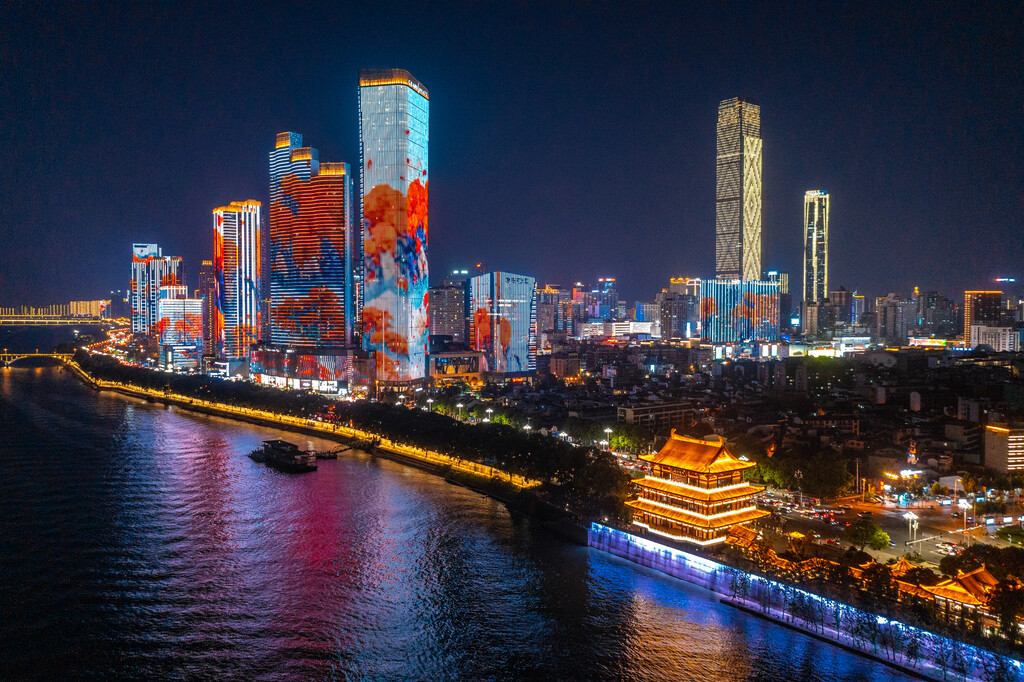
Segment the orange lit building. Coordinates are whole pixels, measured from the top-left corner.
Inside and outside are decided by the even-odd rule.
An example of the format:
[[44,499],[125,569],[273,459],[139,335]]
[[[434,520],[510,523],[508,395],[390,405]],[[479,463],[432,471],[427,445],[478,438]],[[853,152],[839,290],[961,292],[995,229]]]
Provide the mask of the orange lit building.
[[640,457],[652,466],[651,474],[634,482],[641,488],[638,499],[626,502],[633,510],[634,523],[655,534],[700,545],[707,545],[724,542],[730,528],[767,516],[769,512],[757,508],[754,500],[765,488],[747,483],[742,479],[742,472],[756,464],[738,458],[729,451],[724,440],[717,436],[704,440],[680,436],[673,430],[670,439],[659,453]]

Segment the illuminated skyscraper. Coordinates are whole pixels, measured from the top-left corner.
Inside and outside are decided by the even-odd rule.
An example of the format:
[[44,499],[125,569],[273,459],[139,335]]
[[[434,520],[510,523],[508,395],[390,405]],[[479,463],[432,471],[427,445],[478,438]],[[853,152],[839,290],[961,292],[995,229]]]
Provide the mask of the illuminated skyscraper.
[[272,343],[289,346],[344,348],[352,344],[353,298],[351,290],[352,258],[352,177],[348,163],[320,163],[317,149],[301,146],[301,134],[286,132],[278,134],[276,147],[270,154],[270,288],[272,329],[270,339]]
[[238,360],[248,357],[250,346],[260,340],[262,295],[261,250],[261,202],[253,200],[247,200],[214,209],[214,258],[216,301],[216,311],[214,319],[214,354],[223,359]]
[[532,277],[497,271],[477,276],[469,279],[470,319],[470,348],[484,353],[488,364],[487,371],[514,374],[534,372],[536,368],[536,280]]
[[706,279],[701,282],[700,312],[702,337],[712,343],[735,343],[747,341],[770,341],[779,339],[778,316],[779,281],[751,281]]
[[133,248],[132,267],[129,297],[131,306],[132,333],[137,334],[148,334],[154,330],[159,318],[158,303],[161,286],[178,285],[184,278],[184,268],[180,257],[163,257],[161,248],[156,244],[134,243]]
[[407,71],[399,69],[360,70],[359,103],[360,115],[362,240],[363,252],[362,339],[364,348],[374,352],[378,380],[391,383],[403,383],[425,377],[428,328],[428,141],[429,95],[427,89]]
[[212,260],[202,260],[199,275],[199,287],[198,296],[202,301],[202,335],[204,354],[212,354],[214,347],[214,337],[213,326],[216,315],[216,274]]
[[804,222],[803,304],[818,303],[828,297],[828,242],[829,194],[820,190],[813,190],[805,192],[804,205]]
[[158,324],[160,348],[160,364],[167,369],[197,368],[199,364],[203,346],[202,337],[203,331],[202,327],[204,300],[197,298],[188,298],[186,286],[161,286],[159,292],[158,313],[160,318]]
[[762,240],[761,234],[762,172],[762,142],[760,132],[760,106],[737,97],[720,102],[718,113],[717,133],[716,192],[716,277],[726,279],[758,280],[761,276]]

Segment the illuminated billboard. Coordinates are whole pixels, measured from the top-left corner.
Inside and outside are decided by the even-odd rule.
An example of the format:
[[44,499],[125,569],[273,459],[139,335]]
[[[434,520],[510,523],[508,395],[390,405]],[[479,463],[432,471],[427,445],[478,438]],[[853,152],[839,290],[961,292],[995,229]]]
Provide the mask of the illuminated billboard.
[[536,280],[532,277],[499,271],[472,277],[469,282],[470,308],[470,348],[484,353],[487,365],[481,370],[509,374],[532,373],[536,368]]
[[360,70],[360,133],[361,151],[363,263],[362,337],[364,349],[374,352],[377,376],[380,381],[400,383],[425,378],[427,342],[429,329],[427,244],[428,226],[428,141],[429,97],[427,90],[408,72],[398,69]]
[[700,313],[703,338],[713,343],[736,343],[753,340],[762,341],[773,341],[779,338],[778,318],[779,282],[703,279],[701,283]]

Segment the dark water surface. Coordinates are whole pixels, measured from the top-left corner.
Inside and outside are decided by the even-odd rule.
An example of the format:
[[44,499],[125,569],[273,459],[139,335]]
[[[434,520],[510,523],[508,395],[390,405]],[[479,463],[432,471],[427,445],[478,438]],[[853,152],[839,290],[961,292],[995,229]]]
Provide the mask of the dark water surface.
[[417,470],[359,453],[320,463],[319,472],[291,477],[269,470],[245,457],[263,438],[280,436],[308,446],[330,447],[326,442],[90,391],[58,369],[0,369],[0,679],[130,678],[135,679],[485,679],[888,680],[901,678],[888,668],[717,603],[710,593],[596,551],[567,544],[508,512],[503,505]]

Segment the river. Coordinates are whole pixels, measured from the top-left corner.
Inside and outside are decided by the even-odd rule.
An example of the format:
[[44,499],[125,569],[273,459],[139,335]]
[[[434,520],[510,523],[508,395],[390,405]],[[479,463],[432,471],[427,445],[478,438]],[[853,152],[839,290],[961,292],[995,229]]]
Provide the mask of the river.
[[321,461],[318,472],[294,476],[271,471],[245,457],[264,438],[279,437],[326,450],[331,443],[86,389],[66,372],[50,367],[0,369],[0,669],[5,679],[130,678],[277,680],[334,679],[511,679],[903,680],[888,667],[722,605],[708,592],[591,549],[567,544],[492,500],[421,471],[362,453],[349,452],[337,461]]

